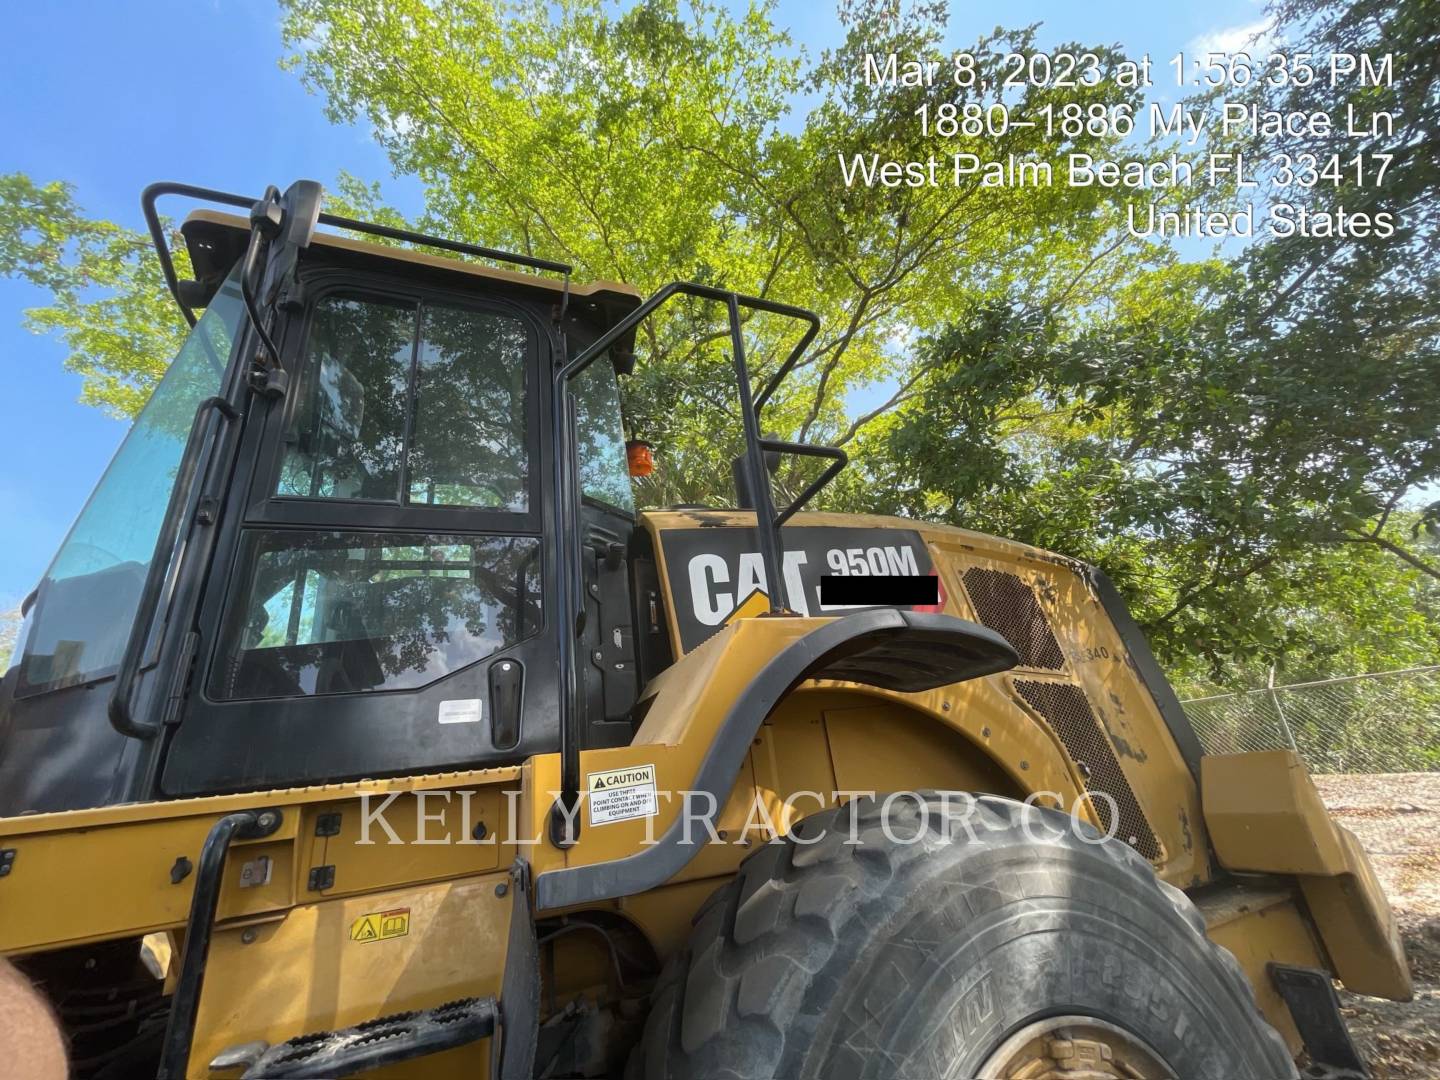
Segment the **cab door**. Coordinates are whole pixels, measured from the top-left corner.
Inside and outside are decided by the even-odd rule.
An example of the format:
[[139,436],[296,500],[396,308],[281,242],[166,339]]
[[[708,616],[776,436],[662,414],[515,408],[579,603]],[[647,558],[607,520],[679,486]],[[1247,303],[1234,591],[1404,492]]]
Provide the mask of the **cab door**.
[[188,700],[169,747],[161,784],[166,794],[179,795],[505,763],[557,748],[555,652],[543,600],[552,579],[548,438],[541,437],[554,337],[546,308],[537,303],[401,285],[395,279],[324,270],[302,278],[304,306],[285,329],[284,352],[292,380],[287,396],[261,407],[247,429],[200,620],[201,646]]

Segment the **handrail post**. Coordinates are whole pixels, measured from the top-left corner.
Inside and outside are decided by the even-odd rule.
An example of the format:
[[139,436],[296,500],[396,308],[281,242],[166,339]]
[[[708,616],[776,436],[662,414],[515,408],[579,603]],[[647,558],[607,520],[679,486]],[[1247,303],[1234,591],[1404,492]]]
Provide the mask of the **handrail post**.
[[274,808],[261,811],[242,811],[229,814],[216,821],[204,840],[196,870],[179,973],[164,1037],[157,1080],[173,1080],[184,1077],[193,1042],[195,1023],[218,904],[226,856],[232,840],[260,838],[275,833],[282,821],[283,812]]
[[764,450],[749,380],[737,294],[730,292],[726,297],[731,336],[732,354],[741,405],[741,416],[745,437],[745,472],[749,494],[755,510],[759,545],[769,600],[769,610],[773,615],[790,611],[783,571],[779,532],[764,459]]
[[[551,412],[554,484],[559,507],[556,530],[560,679],[559,712],[561,788],[548,820],[550,841],[560,848],[572,846],[579,825],[580,779],[580,732],[575,640],[583,627],[580,541],[577,520],[580,496],[573,456],[576,444],[568,401],[568,383],[675,294],[726,304],[746,442],[744,477],[756,504],[756,522],[772,615],[790,612],[779,527],[846,463],[843,451],[768,440],[769,444],[833,459],[834,464],[780,515],[775,513],[764,458],[767,441],[761,435],[758,414],[779,383],[798,362],[819,330],[819,317],[805,309],[694,282],[673,281],[659,289],[572,358],[565,356],[553,375]],[[752,395],[739,312],[740,307],[800,320],[806,330],[757,398]]]

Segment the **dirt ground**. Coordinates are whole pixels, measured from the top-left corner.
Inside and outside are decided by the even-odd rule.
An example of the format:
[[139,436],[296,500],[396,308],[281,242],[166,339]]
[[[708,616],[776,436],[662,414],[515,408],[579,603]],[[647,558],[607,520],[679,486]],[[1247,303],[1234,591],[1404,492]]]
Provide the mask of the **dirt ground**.
[[1440,1075],[1440,774],[1381,774],[1316,776],[1317,787],[1339,823],[1354,832],[1364,845],[1390,897],[1401,928],[1415,984],[1415,1000],[1405,1004],[1341,992],[1342,1005],[1351,1031],[1370,1065],[1376,1080],[1430,1080]]

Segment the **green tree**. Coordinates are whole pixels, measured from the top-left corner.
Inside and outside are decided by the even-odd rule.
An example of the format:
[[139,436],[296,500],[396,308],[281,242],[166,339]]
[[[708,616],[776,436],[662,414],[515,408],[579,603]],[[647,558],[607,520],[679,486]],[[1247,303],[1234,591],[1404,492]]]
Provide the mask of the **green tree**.
[[[921,372],[898,342],[1013,282],[1043,301],[1083,305],[1152,251],[1116,240],[1112,215],[1095,212],[1124,198],[1099,189],[948,186],[896,189],[845,183],[838,159],[865,150],[902,161],[971,151],[984,160],[1055,159],[1072,149],[1101,154],[1111,142],[1090,134],[1048,140],[1035,127],[949,140],[923,133],[916,109],[958,99],[954,85],[882,89],[861,80],[865,52],[943,55],[944,5],[845,4],[840,13],[848,34],[842,46],[811,61],[772,23],[767,5],[733,18],[718,4],[646,0],[621,13],[595,0],[540,3],[284,0],[290,60],[337,121],[369,120],[398,171],[418,176],[426,187],[425,227],[572,262],[583,277],[623,280],[647,292],[675,278],[695,279],[813,307],[827,327],[767,420],[776,432],[843,444],[912,395]],[[632,417],[665,450],[667,482],[657,501],[706,499],[725,489],[738,430],[716,313],[684,310],[646,330],[644,361],[630,387]],[[798,331],[783,320],[757,317],[746,329],[756,372],[771,371]],[[974,47],[984,73],[994,76],[1004,52],[1033,44],[1033,29],[992,35]],[[855,387],[881,380],[895,391],[878,409],[850,416],[844,404]],[[1119,101],[1127,95],[1108,84],[1081,90],[1085,103]],[[1018,107],[1032,109],[1072,93],[1034,88]],[[789,114],[798,95],[815,103],[802,117]]]
[[[863,461],[897,508],[1014,536],[1102,564],[1125,590],[1162,654],[1182,668],[1198,660],[1210,677],[1244,678],[1256,662],[1339,663],[1334,623],[1349,618],[1363,627],[1397,629],[1381,607],[1357,603],[1350,592],[1368,580],[1384,584],[1369,591],[1414,612],[1440,575],[1440,562],[1422,540],[1434,526],[1434,507],[1417,516],[1403,511],[1440,476],[1440,269],[1432,243],[1440,216],[1440,178],[1433,135],[1440,85],[1432,5],[1416,0],[1338,4],[1307,0],[1278,6],[1278,32],[1291,55],[1311,51],[1321,64],[1332,49],[1395,50],[1398,82],[1378,98],[1404,118],[1391,177],[1384,188],[1313,188],[1302,197],[1308,212],[1338,214],[1339,206],[1399,214],[1403,225],[1394,240],[1319,234],[1259,241],[1231,263],[1174,264],[1146,271],[1112,291],[1110,304],[1079,313],[1047,309],[1018,294],[996,298],[924,340],[923,405],[908,406],[873,434]],[[1268,107],[1343,114],[1353,91],[1320,89],[1264,88],[1256,100]],[[1437,645],[1434,606],[1392,636],[1389,667],[1416,661]],[[1339,141],[1284,138],[1248,144],[1249,153],[1339,153]]]
[[[855,463],[825,497],[840,509],[896,511],[1018,537],[1107,567],[1166,656],[1190,680],[1242,675],[1290,652],[1295,665],[1393,663],[1435,640],[1429,599],[1398,624],[1387,606],[1430,592],[1438,560],[1409,504],[1437,476],[1435,280],[1435,42],[1424,0],[1280,0],[1278,33],[1301,48],[1393,49],[1402,80],[1376,100],[1407,118],[1396,189],[1310,193],[1311,209],[1405,203],[1413,226],[1393,247],[1367,241],[1257,243],[1240,260],[1181,263],[1169,248],[1128,238],[1120,228],[1127,206],[1154,193],[1066,187],[889,187],[847,183],[840,165],[862,151],[905,162],[972,152],[979,160],[1060,162],[1068,152],[1125,156],[1116,141],[1086,132],[1065,139],[1018,127],[944,138],[921,130],[919,110],[994,101],[979,88],[868,86],[861,77],[864,54],[946,55],[943,3],[842,2],[843,43],[814,58],[794,46],[764,4],[734,16],[718,3],[643,0],[623,11],[597,0],[282,0],[287,60],[337,121],[368,121],[397,172],[420,179],[426,204],[416,224],[434,232],[573,262],[580,277],[623,280],[646,292],[682,277],[814,307],[826,327],[765,421],[775,433],[847,446]],[[142,236],[81,214],[68,188],[12,176],[0,182],[0,270],[51,290],[54,304],[30,314],[31,326],[64,334],[90,402],[130,415],[174,349],[180,329]],[[723,329],[713,310],[682,305],[641,335],[642,362],[628,386],[630,428],[663,446],[651,502],[714,501],[729,489],[728,463],[740,440]],[[1107,81],[1078,89],[1033,87],[1009,101],[1017,114],[1049,105],[1138,105],[1138,94]],[[795,340],[793,324],[757,315],[744,328],[754,376],[763,380]],[[376,185],[343,174],[329,198],[340,212],[402,224]],[[1034,47],[1036,29],[998,30],[967,49],[993,84],[1005,52]],[[1352,101],[1320,90],[1260,89],[1265,103],[1337,110]],[[1240,149],[1318,151],[1324,147],[1274,140]],[[1353,590],[1367,579],[1385,602],[1359,603]],[[793,492],[805,476],[792,462],[778,480]],[[1123,59],[1115,49],[1089,47],[1108,66]]]
[[1075,327],[1012,301],[995,301],[921,345],[929,357],[921,401],[905,407],[874,434],[860,462],[871,483],[852,482],[854,493],[894,510],[1008,535],[1101,564],[1131,598],[1143,623],[1167,658],[1198,654],[1219,662],[1258,653],[1274,658],[1292,646],[1282,581],[1298,593],[1309,587],[1294,572],[1311,563],[1316,548],[1371,547],[1408,578],[1440,578],[1440,565],[1411,539],[1421,521],[1396,514],[1408,485],[1435,479],[1435,467],[1416,470],[1414,462],[1433,461],[1440,438],[1435,424],[1437,357],[1434,346],[1379,354],[1362,350],[1343,325],[1319,341],[1245,337],[1232,311],[1236,269],[1185,264],[1137,283],[1105,321]]
[[7,670],[9,666],[21,622],[21,617],[18,606],[0,614],[0,674]]
[[[167,292],[148,237],[108,221],[87,218],[76,202],[72,186],[61,182],[38,184],[22,173],[0,174],[0,275],[23,279],[51,294],[51,304],[26,311],[26,326],[34,332],[58,334],[70,351],[64,366],[82,377],[81,401],[119,417],[132,418],[143,405],[183,339],[185,327]],[[182,273],[185,268],[183,249],[178,255]]]
[[[1440,227],[1440,22],[1433,0],[1273,0],[1270,12],[1291,53],[1360,57],[1391,64],[1390,76],[1369,81],[1353,73],[1302,85],[1257,86],[1257,104],[1280,112],[1319,111],[1336,121],[1329,130],[1247,137],[1240,147],[1253,155],[1277,155],[1332,168],[1339,181],[1277,187],[1275,174],[1266,172],[1269,196],[1317,219],[1392,219],[1393,235],[1377,228],[1290,235],[1250,248],[1243,261],[1249,288],[1233,307],[1244,314],[1243,333],[1260,346],[1278,342],[1294,357],[1338,352],[1357,367],[1355,389],[1364,395],[1367,414],[1355,417],[1357,427],[1407,426],[1416,436],[1405,446],[1390,444],[1391,457],[1373,483],[1374,515],[1380,519],[1419,485],[1440,473],[1440,448],[1433,437],[1436,400],[1414,392],[1414,378],[1435,385],[1440,344],[1440,257],[1434,242]],[[1426,526],[1440,520],[1439,500],[1427,509]],[[1385,543],[1379,534],[1364,542]]]

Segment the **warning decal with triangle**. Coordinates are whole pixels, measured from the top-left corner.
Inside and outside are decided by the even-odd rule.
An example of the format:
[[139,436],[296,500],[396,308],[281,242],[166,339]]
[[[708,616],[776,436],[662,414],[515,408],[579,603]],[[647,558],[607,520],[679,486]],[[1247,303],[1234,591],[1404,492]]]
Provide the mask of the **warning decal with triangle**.
[[351,923],[349,936],[351,941],[364,942],[388,939],[408,934],[410,908],[400,908],[386,911],[362,915]]

